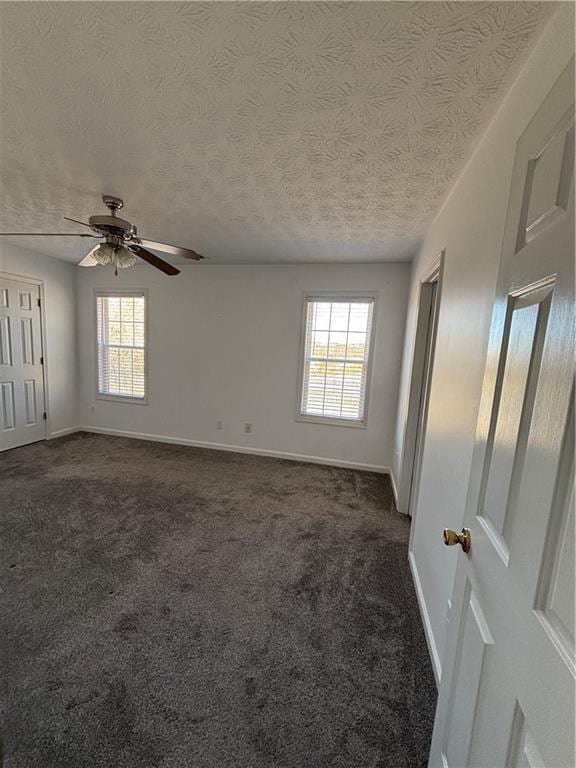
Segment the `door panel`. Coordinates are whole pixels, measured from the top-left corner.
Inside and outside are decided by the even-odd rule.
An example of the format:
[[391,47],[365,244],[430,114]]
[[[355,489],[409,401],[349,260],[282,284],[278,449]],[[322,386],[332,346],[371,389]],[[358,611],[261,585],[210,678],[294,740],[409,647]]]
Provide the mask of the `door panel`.
[[21,347],[22,351],[22,365],[34,365],[34,348],[33,341],[32,318],[27,316],[21,318],[21,323],[22,343]]
[[6,382],[1,382],[2,398],[1,402],[2,406],[2,413],[3,417],[2,422],[2,426],[4,431],[14,430],[16,423],[16,419],[14,397],[14,381],[8,381]]
[[524,714],[518,702],[517,701],[513,724],[509,754],[506,764],[514,768],[545,768],[545,766],[532,733],[527,722]]
[[25,380],[24,383],[25,418],[25,422],[27,426],[33,425],[37,423],[37,408],[36,401],[35,380]]
[[574,515],[574,490],[573,488],[569,501],[566,505],[566,513],[563,520],[563,524],[558,532],[558,549],[554,556],[553,563],[553,573],[545,599],[543,610],[544,617],[551,629],[552,638],[560,645],[564,645],[568,654],[573,658],[574,652]]
[[563,116],[558,125],[544,135],[541,147],[529,161],[527,169],[517,243],[517,251],[522,249],[528,242],[539,236],[546,227],[554,224],[557,219],[566,215],[570,190],[573,179],[574,129],[572,109],[569,109]]
[[485,479],[481,497],[483,501],[479,519],[506,565],[510,554],[510,540],[516,506],[517,486],[521,478],[524,452],[532,419],[532,411],[538,380],[549,310],[554,284],[533,288],[528,288],[509,297],[507,315],[500,344],[501,355],[496,377],[496,385],[488,436],[485,465]]
[[0,449],[7,449],[44,439],[45,435],[44,406],[44,387],[42,361],[41,323],[38,286],[0,277]]
[[10,366],[12,363],[12,350],[10,317],[6,316],[0,318],[0,365]]
[[575,434],[574,413],[572,408],[568,414],[554,501],[548,525],[543,556],[540,568],[537,593],[534,607],[538,619],[563,658],[572,675],[576,672],[574,627],[575,623],[575,516]]
[[478,601],[468,582],[465,588],[464,610],[462,618],[456,655],[456,682],[452,690],[452,697],[450,702],[444,741],[443,760],[449,765],[458,766],[467,764],[474,730],[475,711],[477,707],[487,646],[493,645],[493,639]]
[[470,529],[472,545],[469,554],[459,553],[430,761],[430,765],[450,768],[528,766],[571,768],[576,764],[573,726],[575,691],[574,638],[574,381],[575,318],[574,303],[574,196],[573,169],[574,83],[573,62],[566,69],[518,142],[483,385],[464,524]]
[[32,308],[32,295],[30,291],[19,291],[19,305],[20,309],[31,310]]

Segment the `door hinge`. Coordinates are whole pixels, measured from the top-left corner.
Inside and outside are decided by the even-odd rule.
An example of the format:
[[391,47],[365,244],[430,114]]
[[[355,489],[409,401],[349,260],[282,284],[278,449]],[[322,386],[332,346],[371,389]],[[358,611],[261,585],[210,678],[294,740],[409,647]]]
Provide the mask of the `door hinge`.
[[42,355],[40,358],[40,364],[43,365],[44,365],[44,359]]
[[37,306],[40,307],[41,307],[41,300],[39,297],[37,300]]
[[47,413],[45,410],[43,413],[43,419],[46,420],[47,420]]

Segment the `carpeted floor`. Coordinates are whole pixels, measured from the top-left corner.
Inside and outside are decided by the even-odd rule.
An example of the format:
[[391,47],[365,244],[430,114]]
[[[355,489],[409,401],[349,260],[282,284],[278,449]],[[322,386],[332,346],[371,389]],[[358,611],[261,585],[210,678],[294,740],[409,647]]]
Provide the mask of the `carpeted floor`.
[[407,561],[408,520],[394,511],[389,481],[383,476],[315,465],[93,435],[80,434],[0,454],[2,727],[6,768],[269,768],[410,768],[426,765],[436,692]]

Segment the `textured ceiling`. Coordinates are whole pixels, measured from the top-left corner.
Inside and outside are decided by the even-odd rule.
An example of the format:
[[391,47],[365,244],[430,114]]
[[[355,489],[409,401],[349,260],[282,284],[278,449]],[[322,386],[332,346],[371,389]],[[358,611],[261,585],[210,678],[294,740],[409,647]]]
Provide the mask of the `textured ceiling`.
[[[487,3],[291,2],[249,3],[1,2],[1,186],[0,231],[77,231],[60,216],[79,218],[102,212],[100,194],[109,193],[125,198],[124,216],[134,222],[143,236],[193,247],[217,262],[368,261],[408,259],[526,52],[541,28],[551,4],[515,2]],[[21,239],[18,244],[76,261],[86,250],[86,240]]]

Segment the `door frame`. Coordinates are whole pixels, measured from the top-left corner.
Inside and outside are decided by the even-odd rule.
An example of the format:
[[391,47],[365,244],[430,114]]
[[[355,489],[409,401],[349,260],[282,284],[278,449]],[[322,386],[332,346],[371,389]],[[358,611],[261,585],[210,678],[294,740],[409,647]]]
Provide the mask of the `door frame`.
[[398,504],[400,511],[414,518],[420,478],[420,473],[428,412],[429,398],[435,351],[439,311],[440,307],[445,256],[445,247],[439,254],[420,282],[417,319],[406,422],[404,436],[402,465]]
[[47,440],[51,432],[50,423],[48,380],[48,360],[46,338],[45,291],[44,281],[30,276],[7,272],[0,270],[0,278],[20,282],[27,283],[38,288],[40,301],[40,332],[41,354],[43,362],[42,367],[43,391],[43,412],[47,414],[44,420],[44,440]]

